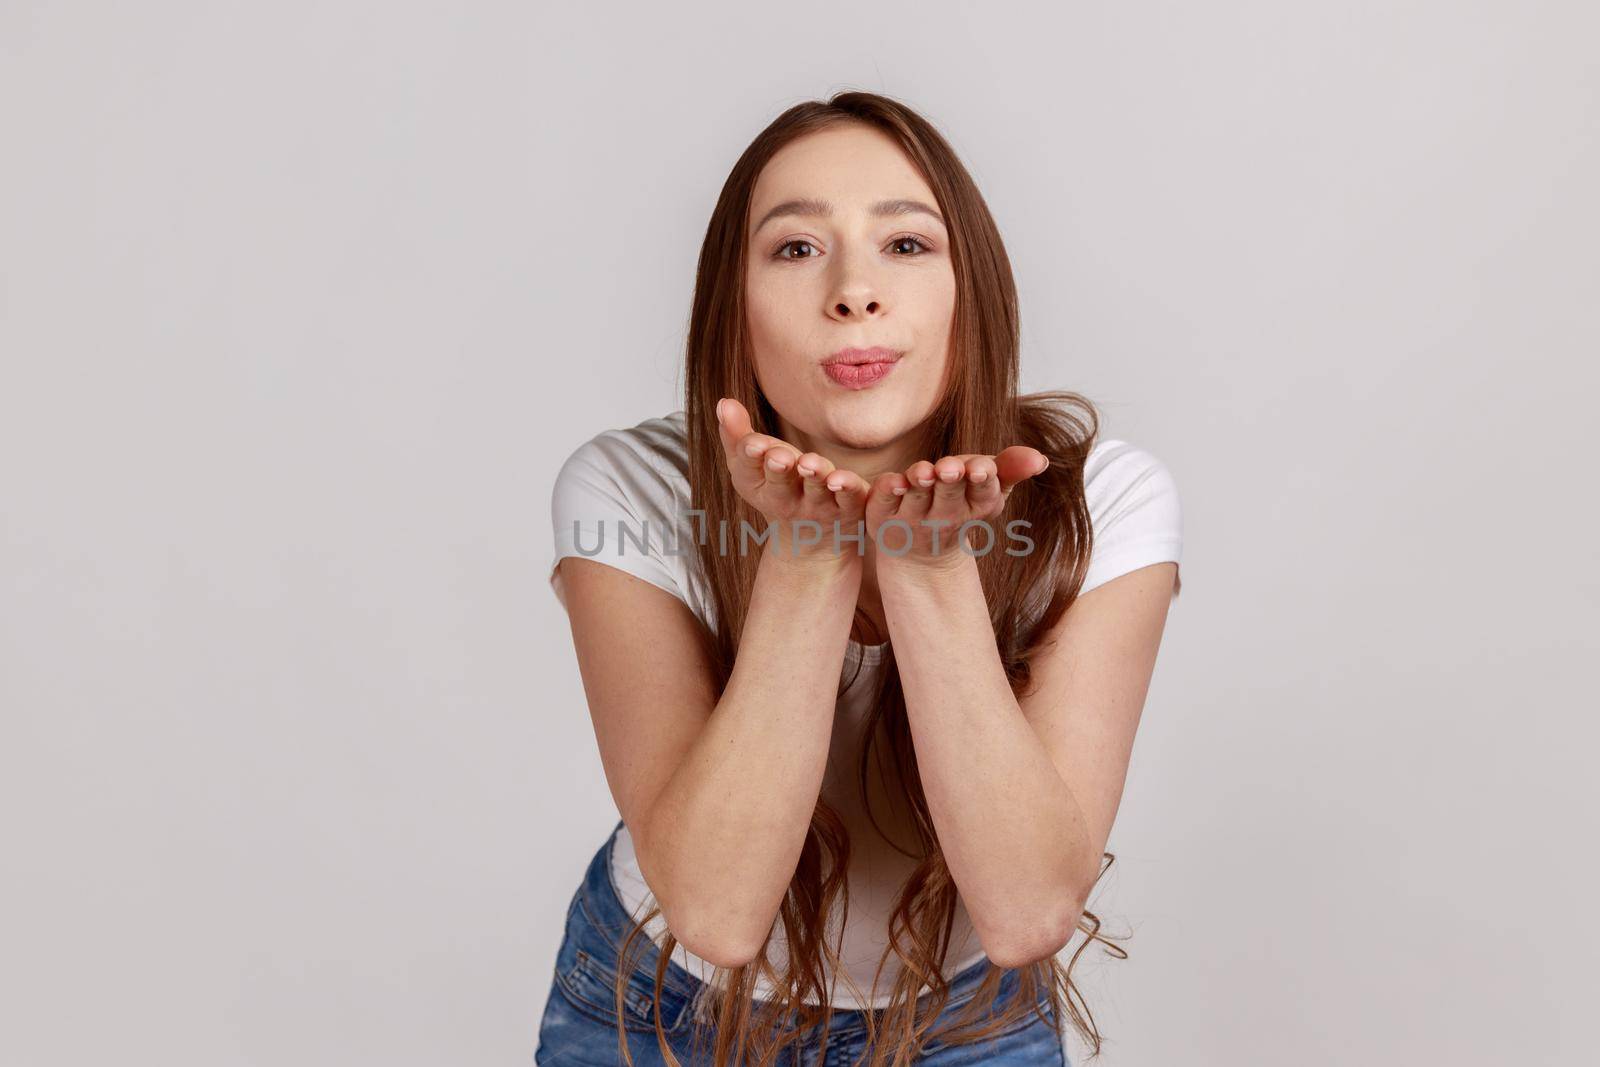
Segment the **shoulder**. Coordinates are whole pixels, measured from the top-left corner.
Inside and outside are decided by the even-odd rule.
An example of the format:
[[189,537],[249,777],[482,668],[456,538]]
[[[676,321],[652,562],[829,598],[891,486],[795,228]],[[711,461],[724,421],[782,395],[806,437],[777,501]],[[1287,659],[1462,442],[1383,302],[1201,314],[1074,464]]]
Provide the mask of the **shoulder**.
[[1152,563],[1181,560],[1182,536],[1181,502],[1176,480],[1168,465],[1150,451],[1125,440],[1110,438],[1096,442],[1084,464],[1084,488],[1093,534],[1090,566],[1080,594],[1116,577]]
[[584,441],[568,454],[557,474],[553,490],[553,503],[560,505],[564,497],[598,490],[624,504],[649,505],[669,503],[686,493],[688,483],[687,444],[684,411],[679,411],[663,416],[650,418],[629,427],[605,429]]
[[563,461],[553,484],[550,503],[554,548],[550,581],[558,597],[565,601],[556,564],[565,556],[583,556],[622,570],[670,592],[699,611],[701,598],[690,575],[691,547],[693,543],[685,413],[678,411],[629,426],[603,430],[576,446]]

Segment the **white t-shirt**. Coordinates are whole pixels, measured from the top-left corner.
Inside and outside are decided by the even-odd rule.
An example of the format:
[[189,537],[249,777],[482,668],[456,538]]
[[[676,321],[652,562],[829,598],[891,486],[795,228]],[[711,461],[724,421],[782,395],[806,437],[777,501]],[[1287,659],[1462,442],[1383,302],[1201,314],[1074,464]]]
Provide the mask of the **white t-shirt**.
[[[684,411],[678,411],[628,428],[605,430],[576,448],[560,469],[552,493],[554,552],[549,582],[565,604],[557,564],[565,556],[591,557],[671,592],[714,630],[716,611],[698,564],[695,539],[703,532],[714,539],[718,532],[691,514]],[[914,864],[881,840],[862,808],[859,792],[860,727],[869,710],[886,648],[849,641],[843,666],[833,736],[822,795],[842,816],[850,833],[849,912],[840,955],[848,975],[861,991],[870,991],[878,961],[888,943],[888,923],[895,897]],[[1179,496],[1172,474],[1155,456],[1123,441],[1104,438],[1093,447],[1085,466],[1085,489],[1095,538],[1081,594],[1120,575],[1157,562],[1180,561],[1182,536]],[[614,847],[611,874],[622,905],[638,918],[654,901],[639,869],[631,836],[623,826]],[[949,978],[985,957],[964,906],[958,906],[944,973]],[[832,1002],[836,1008],[884,1007],[900,961],[891,953],[875,995],[858,999],[844,980],[835,980]],[[710,981],[715,967],[678,944],[673,959],[702,981]],[[768,954],[781,973],[785,958],[783,929],[777,924]],[[664,939],[665,924],[659,915],[645,928],[658,944]],[[767,1000],[777,994],[758,978],[755,996]],[[737,551],[737,529],[729,531],[730,550]],[[874,800],[873,813],[881,819],[884,809]]]

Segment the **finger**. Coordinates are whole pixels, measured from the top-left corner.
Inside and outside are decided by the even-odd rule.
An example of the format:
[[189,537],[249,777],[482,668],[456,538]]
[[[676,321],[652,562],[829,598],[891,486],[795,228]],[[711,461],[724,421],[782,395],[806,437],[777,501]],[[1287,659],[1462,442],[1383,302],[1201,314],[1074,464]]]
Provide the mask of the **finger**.
[[942,516],[959,514],[965,510],[967,493],[966,478],[966,466],[961,458],[946,456],[934,464],[935,480],[931,513]]
[[825,478],[825,484],[831,493],[858,491],[864,494],[870,493],[872,487],[864,478],[852,471],[842,468],[835,468]]
[[842,554],[864,556],[866,552],[866,531],[863,525],[866,504],[871,488],[859,475],[838,468],[821,480],[825,491],[830,495],[835,506],[829,518],[824,520],[824,525],[837,548]]
[[911,513],[918,516],[925,515],[932,496],[932,487],[936,481],[933,462],[922,460],[913,464],[905,473],[908,490],[901,502],[900,507],[902,513]]
[[1039,450],[1029,446],[1016,445],[1006,448],[994,457],[1002,493],[1007,495],[1017,483],[1042,473],[1049,465],[1049,459]]
[[741,403],[731,397],[720,400],[719,434],[722,440],[731,476],[736,487],[743,491],[752,491],[761,487],[765,480],[764,460],[766,452],[778,440],[767,435],[753,432],[748,412]]
[[897,515],[902,501],[909,487],[904,476],[898,472],[888,471],[877,476],[870,485],[866,505],[866,516],[870,525],[875,527],[882,522]]
[[779,490],[780,494],[788,494],[787,498],[791,499],[797,496],[800,491],[800,479],[795,467],[800,454],[792,447],[780,441],[766,449],[764,461],[764,475],[769,486]]
[[996,510],[1002,497],[999,481],[997,464],[991,456],[973,456],[966,460],[967,478],[967,501],[970,508],[975,514],[986,514]]
[[832,503],[833,493],[828,489],[827,480],[834,470],[834,465],[826,458],[815,452],[807,452],[800,456],[796,465],[796,470],[801,482],[804,501],[807,507],[813,509],[821,507],[824,503]]
[[865,510],[873,488],[859,475],[849,470],[835,470],[825,480],[845,519],[858,519],[864,516]]
[[726,397],[717,401],[716,412],[720,440],[723,446],[726,458],[731,465],[736,460],[736,449],[743,439],[752,432],[752,424],[747,410],[735,399]]

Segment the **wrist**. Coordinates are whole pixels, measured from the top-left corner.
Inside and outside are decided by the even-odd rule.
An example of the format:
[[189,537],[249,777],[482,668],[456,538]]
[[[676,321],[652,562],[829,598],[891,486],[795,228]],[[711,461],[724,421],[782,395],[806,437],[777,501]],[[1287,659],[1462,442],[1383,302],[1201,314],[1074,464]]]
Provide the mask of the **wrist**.
[[834,520],[831,524],[816,520],[799,519],[795,520],[773,520],[769,522],[767,538],[762,546],[763,554],[789,562],[798,560],[802,565],[847,567],[864,563],[866,535],[858,519],[854,530],[842,521]]
[[763,548],[760,568],[775,574],[793,576],[804,583],[831,582],[859,584],[864,567],[862,557],[852,552],[841,553],[818,547],[795,550],[775,542]]
[[985,598],[976,558],[957,551],[950,557],[907,557],[896,559],[879,554],[875,573],[876,583],[886,610],[892,615],[921,615],[927,613],[941,615],[970,597]]
[[939,583],[978,574],[977,557],[956,547],[936,555],[908,553],[902,556],[896,556],[880,551],[876,558],[876,571],[880,584],[886,581],[916,584]]

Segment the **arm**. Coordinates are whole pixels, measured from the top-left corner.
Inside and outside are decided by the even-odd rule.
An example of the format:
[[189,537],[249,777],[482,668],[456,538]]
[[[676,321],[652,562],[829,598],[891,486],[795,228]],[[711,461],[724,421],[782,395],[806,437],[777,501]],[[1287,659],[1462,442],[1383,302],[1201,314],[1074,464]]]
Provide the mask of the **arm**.
[[[877,576],[899,668],[923,787],[945,856],[986,953],[1000,966],[1015,967],[1053,955],[1069,942],[1095,880],[1120,798],[1132,746],[1174,586],[1176,563],[1156,563],[1178,542],[1179,514],[1170,478],[1150,462],[1121,471],[1109,485],[1116,510],[1095,527],[1096,559],[1130,562],[1129,571],[1079,596],[1051,631],[1040,636],[1031,691],[1019,703],[1005,677],[975,559],[951,536],[966,520],[998,518],[1014,485],[1043,472],[1049,460],[1034,448],[1014,445],[995,456],[953,456],[876,479],[866,519],[874,534],[892,517],[916,527],[908,553],[878,558]],[[943,538],[926,526],[945,521]]]
[[905,695],[922,784],[950,868],[986,952],[997,965],[1014,968],[1053,955],[1069,943],[1095,879],[1120,799],[1133,743],[1165,622],[1177,564],[1154,564],[1112,580],[1077,599],[1046,639],[1048,647],[1036,661],[1034,690],[1019,703],[1006,680],[974,559],[959,552],[943,566],[906,565],[880,557],[879,581]]
[[[765,942],[797,866],[825,771],[843,659],[863,567],[859,555],[820,549],[796,553],[785,543],[781,551],[762,550],[729,684],[719,696],[694,615],[678,596],[592,559],[566,558],[561,565],[572,632],[607,780],[624,821],[632,832],[642,871],[673,934],[694,953],[721,967],[751,961]],[[772,438],[749,433],[748,416],[737,405],[723,438],[734,486],[768,518],[859,521],[867,490],[861,478]]]
[[839,679],[859,582],[860,564],[819,566],[816,561],[763,553],[733,673],[719,700],[687,606],[660,589],[590,559],[562,560],[575,646],[605,771],[621,816],[634,836],[640,867],[674,935],[696,954],[722,967],[747,963],[764,944],[797,864],[824,775]]
[[723,958],[701,955],[725,967],[752,960],[766,940],[798,864],[825,773],[842,665],[860,583],[861,563],[797,559],[763,553],[735,665],[720,701],[646,816],[645,839],[658,884],[684,906],[681,925],[689,936]]

